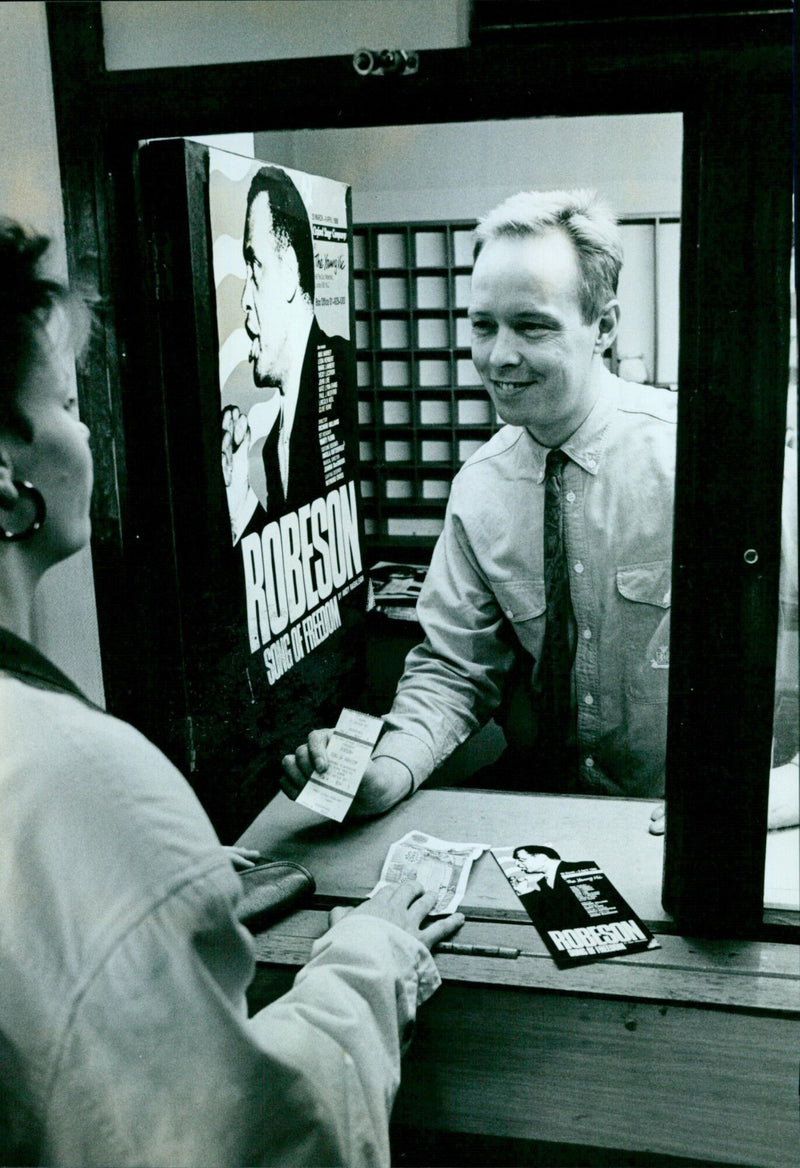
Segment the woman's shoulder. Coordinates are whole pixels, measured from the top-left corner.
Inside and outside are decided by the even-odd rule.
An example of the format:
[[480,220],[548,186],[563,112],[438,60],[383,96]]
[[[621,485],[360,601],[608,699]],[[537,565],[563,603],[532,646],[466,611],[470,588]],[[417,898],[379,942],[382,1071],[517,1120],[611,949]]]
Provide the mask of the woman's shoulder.
[[43,683],[0,672],[0,717],[4,726],[3,732],[4,744],[14,746],[16,752],[22,751],[39,756],[55,754],[64,761],[76,756],[85,759],[103,750],[102,760],[108,763],[112,749],[123,748],[123,756],[115,759],[115,765],[126,765],[141,754],[160,753],[156,747],[131,725],[117,718],[75,694],[59,690]]
[[188,783],[163,753],[133,726],[70,694],[46,689],[0,673],[0,727],[3,749],[0,758],[0,780],[5,782],[7,800],[17,791],[16,799],[28,802],[35,796],[45,806],[55,810],[50,817],[67,816],[78,835],[87,827],[92,833],[115,832],[130,835],[153,835],[168,839],[177,836],[213,845],[216,841],[213,830]]

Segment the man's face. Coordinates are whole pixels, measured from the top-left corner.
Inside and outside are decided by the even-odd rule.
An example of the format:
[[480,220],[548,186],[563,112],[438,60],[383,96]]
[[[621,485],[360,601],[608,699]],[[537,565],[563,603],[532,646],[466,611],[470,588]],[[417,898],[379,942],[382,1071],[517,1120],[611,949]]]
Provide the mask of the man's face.
[[255,385],[281,387],[288,372],[291,328],[290,307],[297,290],[297,268],[293,250],[288,246],[278,248],[272,228],[272,218],[268,195],[262,191],[252,202],[245,226],[243,249],[247,275],[242,300],[246,330],[251,342],[250,357]]
[[593,361],[600,332],[600,322],[584,323],[578,299],[580,273],[577,254],[568,235],[554,227],[535,237],[493,239],[485,244],[476,261],[472,277],[469,313],[472,326],[472,357],[477,370],[503,421],[525,427],[544,445],[559,445],[580,425],[594,404]]
[[548,871],[548,867],[553,861],[542,853],[534,852],[521,851],[516,857],[517,864],[528,874],[544,874]]

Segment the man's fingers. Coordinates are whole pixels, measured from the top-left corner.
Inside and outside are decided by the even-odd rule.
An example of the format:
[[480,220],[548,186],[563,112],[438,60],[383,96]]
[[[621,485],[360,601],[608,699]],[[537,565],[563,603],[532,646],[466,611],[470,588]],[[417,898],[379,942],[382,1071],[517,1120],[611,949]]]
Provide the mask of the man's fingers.
[[332,731],[326,728],[312,731],[309,735],[307,747],[299,748],[306,751],[311,763],[311,768],[321,774],[326,770],[328,765],[326,749]]
[[282,772],[280,776],[280,785],[289,798],[294,800],[306,784],[306,777],[297,765],[295,755],[290,754],[285,756],[282,761]]
[[663,805],[656,808],[651,812],[650,821],[648,829],[651,834],[659,835],[665,833],[666,815],[665,808]]
[[309,777],[315,768],[307,744],[301,744],[297,749],[294,756],[296,765],[305,778]]

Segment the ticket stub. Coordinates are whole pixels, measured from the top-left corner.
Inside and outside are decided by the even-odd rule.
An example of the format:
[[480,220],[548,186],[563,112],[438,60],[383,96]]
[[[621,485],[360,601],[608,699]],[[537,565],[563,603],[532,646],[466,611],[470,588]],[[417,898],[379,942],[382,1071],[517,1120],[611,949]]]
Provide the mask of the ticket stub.
[[344,708],[341,713],[327,746],[328,769],[321,775],[314,771],[303,789],[295,801],[337,822],[342,822],[357,792],[383,724],[381,718]]

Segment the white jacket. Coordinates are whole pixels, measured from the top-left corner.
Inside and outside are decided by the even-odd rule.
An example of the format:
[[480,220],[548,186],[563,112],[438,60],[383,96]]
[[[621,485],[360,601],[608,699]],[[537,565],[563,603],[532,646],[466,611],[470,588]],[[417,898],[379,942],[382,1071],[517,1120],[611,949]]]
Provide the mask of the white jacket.
[[358,914],[346,918],[319,941],[291,991],[248,1021],[244,994],[255,968],[251,940],[234,915],[241,884],[192,790],[166,758],[136,730],[69,694],[38,687],[35,661],[31,683],[0,672],[0,1081],[0,1130],[6,1133],[0,1161],[65,1165],[388,1165],[388,1121],[400,1074],[401,1037],[411,1029],[417,1005],[440,984],[434,963],[424,947],[396,926]]

